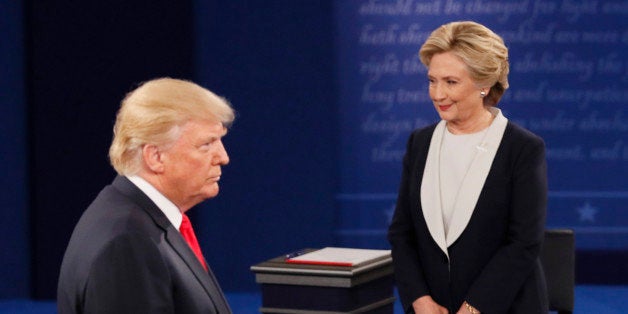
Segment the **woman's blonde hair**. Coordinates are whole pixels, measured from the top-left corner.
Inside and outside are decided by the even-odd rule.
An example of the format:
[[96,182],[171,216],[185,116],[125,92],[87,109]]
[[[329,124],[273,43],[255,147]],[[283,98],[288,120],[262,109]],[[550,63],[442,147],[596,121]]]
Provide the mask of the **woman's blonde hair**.
[[484,106],[496,106],[505,91],[509,87],[508,80],[509,67],[508,56],[508,49],[505,45],[503,39],[485,26],[471,21],[461,21],[445,24],[434,30],[418,52],[422,63],[429,68],[431,58],[438,53],[450,52],[460,58],[467,66],[472,79],[480,86],[490,86],[490,90],[484,99]]
[[141,168],[142,150],[143,145],[150,144],[161,146],[167,146],[177,140],[180,134],[180,128],[190,120],[199,119],[207,119],[219,121],[226,127],[230,126],[234,119],[235,113],[227,100],[192,82],[183,80],[168,78],[159,78],[144,83],[134,90],[126,95],[121,104],[114,127],[114,136],[109,151],[110,162],[118,174],[127,176],[137,174]]

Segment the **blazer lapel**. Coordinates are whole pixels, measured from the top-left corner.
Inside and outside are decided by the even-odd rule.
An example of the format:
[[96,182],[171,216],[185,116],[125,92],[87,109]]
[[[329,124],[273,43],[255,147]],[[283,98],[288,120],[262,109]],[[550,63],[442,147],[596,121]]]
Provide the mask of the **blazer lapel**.
[[447,245],[442,214],[442,207],[440,189],[440,180],[438,168],[440,170],[440,149],[446,123],[444,120],[438,123],[432,135],[423,175],[420,192],[422,212],[431,236],[443,252],[448,256]]
[[475,208],[499,146],[501,142],[508,120],[501,113],[499,109],[493,108],[492,110],[496,117],[491,125],[490,125],[485,138],[477,147],[476,154],[465,177],[462,182],[459,194],[455,202],[454,208],[455,212],[453,215],[448,232],[446,236],[446,242],[448,246],[454,243],[462,233],[466,227],[472,215]]
[[179,232],[171,225],[166,229],[166,236],[167,240],[187,265],[208,294],[212,300],[218,311],[218,313],[231,313],[231,312],[222,292],[219,287],[218,283],[209,266],[209,264],[207,273]]
[[124,176],[117,176],[112,185],[132,199],[151,216],[153,220],[159,227],[165,231],[167,240],[170,245],[187,265],[212,300],[219,313],[232,313],[208,264],[208,273],[201,265],[191,249],[178,231],[153,201]]

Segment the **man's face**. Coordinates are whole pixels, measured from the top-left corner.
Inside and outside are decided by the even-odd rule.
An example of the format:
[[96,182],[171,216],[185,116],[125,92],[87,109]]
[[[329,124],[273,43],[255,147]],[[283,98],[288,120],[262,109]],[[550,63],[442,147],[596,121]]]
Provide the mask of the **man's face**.
[[180,138],[173,145],[161,153],[161,158],[165,169],[158,179],[163,189],[162,193],[183,211],[190,208],[206,199],[216,196],[219,192],[219,182],[221,174],[221,166],[228,164],[229,157],[222,143],[222,137],[226,134],[226,130],[220,122],[212,120],[191,120],[182,127]]

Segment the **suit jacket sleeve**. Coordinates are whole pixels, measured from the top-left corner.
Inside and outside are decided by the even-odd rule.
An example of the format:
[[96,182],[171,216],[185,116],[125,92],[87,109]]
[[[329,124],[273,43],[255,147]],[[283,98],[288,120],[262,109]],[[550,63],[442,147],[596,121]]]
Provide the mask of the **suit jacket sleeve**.
[[89,274],[85,293],[87,302],[84,307],[86,313],[174,313],[173,302],[171,298],[169,274],[168,269],[161,256],[157,247],[153,241],[146,236],[135,233],[127,233],[114,238],[100,253],[94,262]]
[[391,252],[395,265],[395,278],[404,312],[411,308],[412,302],[422,296],[430,293],[425,281],[423,271],[420,266],[419,259],[418,246],[416,240],[413,222],[410,211],[411,203],[409,192],[410,177],[412,172],[415,155],[413,151],[414,133],[410,137],[407,144],[406,153],[403,160],[403,167],[396,208],[388,233],[388,238],[392,248]]
[[467,301],[483,312],[506,312],[525,281],[532,273],[538,258],[543,238],[546,215],[547,197],[547,183],[545,153],[545,147],[543,141],[534,135],[532,138],[526,136],[525,141],[516,141],[512,143],[513,151],[513,161],[511,183],[511,196],[507,238],[505,245],[500,248],[484,268],[479,276],[474,282],[467,296]]

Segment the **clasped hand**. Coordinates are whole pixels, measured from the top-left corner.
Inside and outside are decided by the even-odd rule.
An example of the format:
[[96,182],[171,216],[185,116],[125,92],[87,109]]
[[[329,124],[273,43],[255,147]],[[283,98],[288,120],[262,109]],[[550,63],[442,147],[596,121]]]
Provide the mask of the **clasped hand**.
[[[449,314],[449,311],[444,307],[435,302],[428,294],[419,298],[412,303],[415,314]],[[469,314],[469,311],[462,305],[459,309],[456,314]]]

